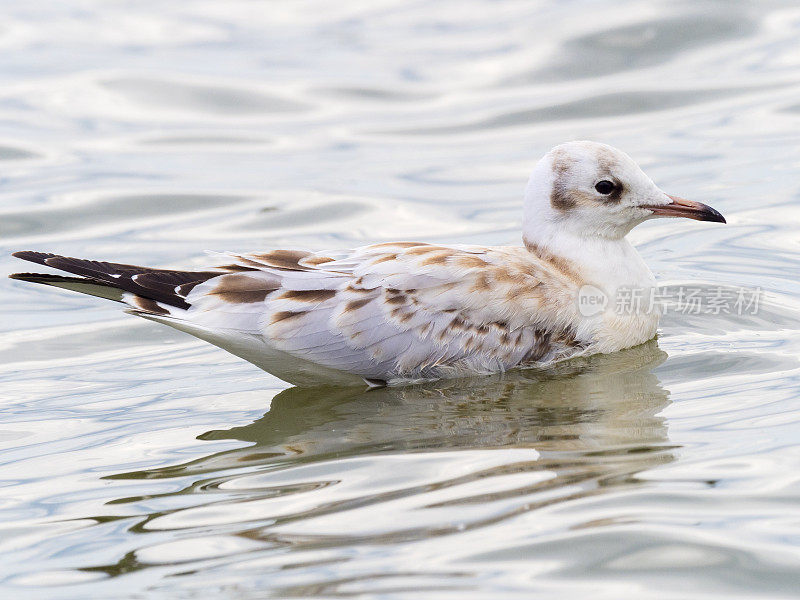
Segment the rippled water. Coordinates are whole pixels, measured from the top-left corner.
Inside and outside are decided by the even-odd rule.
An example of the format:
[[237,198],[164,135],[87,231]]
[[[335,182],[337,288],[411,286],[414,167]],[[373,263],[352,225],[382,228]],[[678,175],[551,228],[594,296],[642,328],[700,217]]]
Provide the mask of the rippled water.
[[125,315],[99,300],[5,280],[0,285],[0,411],[0,587],[8,598],[246,598],[267,597],[494,598],[569,597],[616,598],[797,597],[800,579],[800,10],[795,2],[429,1],[87,2],[2,3],[0,35],[0,270],[5,274],[27,268],[8,256],[12,250],[35,249],[128,262],[190,267],[204,264],[203,250],[249,250],[278,246],[336,248],[400,238],[444,242],[517,243],[523,184],[536,157],[565,139],[591,138],[624,148],[666,191],[712,204],[728,217],[728,226],[664,220],[639,227],[631,236],[662,282],[758,287],[765,291],[758,315],[668,315],[656,343],[568,365],[549,375],[530,373],[369,392],[339,389],[299,390],[203,342]]

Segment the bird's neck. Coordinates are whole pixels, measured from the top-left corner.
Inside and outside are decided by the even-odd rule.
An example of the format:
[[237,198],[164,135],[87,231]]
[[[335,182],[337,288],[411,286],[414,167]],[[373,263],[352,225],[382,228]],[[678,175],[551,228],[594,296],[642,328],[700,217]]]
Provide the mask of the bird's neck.
[[596,236],[578,236],[564,229],[554,230],[540,228],[533,232],[526,232],[524,239],[525,245],[533,254],[546,254],[566,263],[579,275],[583,284],[598,286],[613,296],[621,287],[640,288],[652,287],[655,283],[652,273],[638,253],[625,237],[611,238]]

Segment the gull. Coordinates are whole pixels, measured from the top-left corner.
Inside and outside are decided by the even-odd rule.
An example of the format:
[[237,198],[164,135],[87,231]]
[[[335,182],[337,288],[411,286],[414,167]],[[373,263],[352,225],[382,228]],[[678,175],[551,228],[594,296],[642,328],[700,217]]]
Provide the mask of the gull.
[[[606,302],[622,289],[652,290],[656,280],[626,236],[634,226],[654,217],[679,217],[725,223],[724,217],[710,206],[665,194],[626,153],[598,142],[574,141],[554,147],[536,164],[525,190],[521,246],[444,245],[411,241],[380,243],[345,251],[323,252],[277,249],[262,252],[217,254],[218,265],[201,271],[161,269],[67,257],[45,252],[21,251],[16,257],[67,272],[70,276],[33,273],[12,274],[11,278],[50,285],[122,302],[130,313],[181,330],[224,349],[297,386],[358,383],[373,386],[505,372],[517,368],[539,367],[583,355],[615,352],[647,342],[657,334],[659,311],[618,311]],[[587,311],[580,301],[594,298],[601,306]]]

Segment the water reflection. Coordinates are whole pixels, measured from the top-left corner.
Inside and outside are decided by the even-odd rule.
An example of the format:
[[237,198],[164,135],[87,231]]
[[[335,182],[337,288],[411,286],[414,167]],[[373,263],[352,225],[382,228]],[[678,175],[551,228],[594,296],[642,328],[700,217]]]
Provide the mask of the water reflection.
[[[239,547],[231,538],[255,542],[263,552],[277,547],[299,551],[323,548],[339,551],[354,543],[394,543],[430,539],[500,524],[521,513],[599,493],[618,486],[644,485],[635,474],[674,459],[664,418],[658,415],[670,401],[653,370],[667,355],[653,342],[615,355],[597,356],[566,365],[551,373],[517,372],[495,377],[366,391],[351,388],[287,389],[275,397],[268,413],[250,425],[206,432],[201,439],[248,441],[247,447],[219,452],[176,466],[114,475],[114,479],[155,480],[187,477],[187,487],[166,494],[123,498],[111,502],[147,509],[131,530],[141,533],[181,530],[182,540],[197,531],[196,544],[210,544],[208,551],[191,548],[207,559],[214,547]],[[147,556],[147,564],[175,563],[175,548],[171,545],[161,554],[156,546],[140,548],[133,556]],[[95,568],[111,574],[132,570],[132,554],[119,563]],[[591,518],[579,526],[592,527]]]
[[274,398],[270,411],[253,424],[228,430],[207,432],[202,439],[236,439],[255,443],[252,447],[224,454],[235,457],[238,464],[249,461],[253,451],[288,457],[305,457],[332,454],[429,449],[532,447],[541,450],[589,450],[604,446],[635,445],[667,440],[662,418],[654,416],[667,405],[667,394],[651,371],[667,357],[654,342],[617,355],[593,357],[546,374],[528,370],[495,377],[435,382],[425,385],[364,391],[348,389],[287,389]]

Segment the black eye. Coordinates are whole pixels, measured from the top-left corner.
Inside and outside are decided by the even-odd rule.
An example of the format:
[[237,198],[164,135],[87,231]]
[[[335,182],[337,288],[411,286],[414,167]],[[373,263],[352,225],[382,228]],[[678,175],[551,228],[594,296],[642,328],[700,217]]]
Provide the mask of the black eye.
[[615,184],[612,182],[607,180],[603,180],[598,182],[595,186],[596,191],[603,195],[607,195],[611,193],[615,188]]

